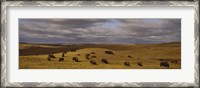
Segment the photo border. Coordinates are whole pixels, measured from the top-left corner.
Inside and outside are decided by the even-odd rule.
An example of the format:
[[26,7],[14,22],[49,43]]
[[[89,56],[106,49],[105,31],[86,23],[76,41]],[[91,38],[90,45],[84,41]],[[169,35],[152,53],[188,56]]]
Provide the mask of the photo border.
[[[54,1],[2,1],[1,4],[1,53],[1,88],[10,87],[55,87],[59,86],[66,87],[199,87],[199,0],[194,0],[196,1],[58,1],[60,2]],[[195,48],[194,53],[195,51],[195,68],[194,66],[195,71],[194,76],[195,74],[195,81],[194,83],[180,82],[124,82],[120,83],[108,82],[66,82],[62,83],[46,82],[15,82],[13,83],[7,82],[6,75],[7,77],[6,68],[6,42],[6,27],[7,19],[6,8],[10,6],[173,6],[194,6],[195,8],[194,20],[195,20],[194,26],[195,28],[195,39],[194,43]]]

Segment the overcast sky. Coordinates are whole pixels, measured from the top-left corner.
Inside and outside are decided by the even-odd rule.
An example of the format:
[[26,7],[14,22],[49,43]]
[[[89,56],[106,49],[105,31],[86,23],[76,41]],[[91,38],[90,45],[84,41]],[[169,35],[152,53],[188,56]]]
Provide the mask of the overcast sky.
[[86,44],[90,43],[101,44],[99,43],[106,44],[132,44],[145,43],[143,44],[152,43],[159,43],[176,42],[180,42],[181,40],[181,19],[19,19],[19,41],[21,42],[34,43],[63,43],[68,44],[75,43],[82,44],[82,43]]

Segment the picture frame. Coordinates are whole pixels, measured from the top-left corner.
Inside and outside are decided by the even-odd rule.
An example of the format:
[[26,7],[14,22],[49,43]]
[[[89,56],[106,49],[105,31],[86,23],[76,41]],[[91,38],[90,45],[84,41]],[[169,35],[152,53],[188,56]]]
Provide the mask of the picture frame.
[[[1,55],[1,86],[2,88],[11,87],[56,87],[60,86],[65,87],[191,87],[191,86],[196,88],[199,87],[199,0],[195,0],[197,1],[59,1],[61,2],[55,1],[2,1],[1,4]],[[48,7],[61,6],[73,7],[74,6],[84,6],[88,7],[95,6],[101,6],[105,7],[108,6],[108,7],[112,6],[116,7],[123,6],[134,7],[147,6],[151,7],[152,6],[159,6],[174,7],[179,6],[177,7],[190,6],[194,6],[194,10],[195,14],[194,23],[195,39],[194,43],[195,51],[194,49],[195,54],[194,59],[195,59],[194,74],[194,81],[193,83],[183,82],[59,82],[12,82],[8,82],[7,77],[8,79],[7,66],[7,56],[8,58],[7,51],[8,45],[7,43],[8,39],[6,33],[7,35],[7,27],[8,19],[7,17],[8,13],[7,8],[10,7],[22,7],[25,6],[38,6],[36,7],[44,6]]]

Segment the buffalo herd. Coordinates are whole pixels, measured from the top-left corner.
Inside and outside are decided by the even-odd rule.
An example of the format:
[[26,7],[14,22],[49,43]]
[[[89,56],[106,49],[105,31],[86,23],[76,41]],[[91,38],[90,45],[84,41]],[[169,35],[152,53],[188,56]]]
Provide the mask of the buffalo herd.
[[[97,53],[94,52],[92,52],[88,54],[85,54],[85,58],[89,60],[90,64],[94,65],[98,65],[97,62],[92,58],[96,58],[98,57],[94,55]],[[170,66],[170,64],[168,63],[169,62],[163,59],[159,59],[160,63],[160,67],[165,67],[169,68]],[[52,53],[48,55],[47,60],[49,61],[53,61],[51,60],[56,58],[56,56]],[[64,61],[65,54],[68,52],[63,52],[61,56],[63,56],[57,60],[60,62]],[[112,64],[106,59],[101,59],[101,62],[105,64]],[[138,58],[136,64],[139,66],[143,66],[142,61],[141,63],[140,58]],[[73,57],[72,60],[74,62],[83,62],[79,60],[78,57]],[[131,67],[131,65],[129,61],[125,61],[124,64],[124,66]],[[110,51],[105,51],[105,54],[110,54],[114,55],[114,52]],[[172,65],[173,64],[177,64],[179,62],[176,60],[171,60]],[[128,58],[134,58],[132,56],[128,55]],[[71,50],[71,52],[76,52],[76,50]],[[80,54],[77,54],[77,56],[80,56]]]

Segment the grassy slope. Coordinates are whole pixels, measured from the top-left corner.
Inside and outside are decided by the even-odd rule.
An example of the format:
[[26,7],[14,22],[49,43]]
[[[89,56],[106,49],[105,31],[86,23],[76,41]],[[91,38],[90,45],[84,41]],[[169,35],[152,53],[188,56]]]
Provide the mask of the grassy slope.
[[[114,68],[117,69],[125,68],[142,69],[156,69],[161,68],[159,65],[159,59],[166,59],[168,60],[173,59],[177,59],[179,62],[181,59],[181,50],[180,43],[172,43],[168,44],[152,44],[144,45],[146,44],[130,45],[75,45],[70,47],[70,49],[74,49],[72,48],[80,49],[75,52],[68,52],[66,56],[64,57],[66,61],[62,62],[58,62],[58,58],[62,55],[61,51],[65,50],[69,50],[69,46],[62,46],[56,45],[58,46],[42,45],[41,45],[20,44],[20,53],[22,53],[21,51],[24,49],[28,50],[32,52],[36,52],[40,54],[38,55],[28,55],[26,52],[26,55],[21,55],[19,60],[20,64],[19,63],[19,68],[24,69],[30,69],[28,68],[37,69],[65,69],[65,68],[72,69],[77,69],[88,68],[86,69],[95,68],[100,68],[105,69],[103,68],[110,69]],[[87,59],[85,57],[85,53],[96,52],[95,56],[97,56],[98,57],[93,59],[97,61],[98,65],[91,65]],[[48,54],[44,54],[50,52],[55,52],[54,49],[58,50],[56,51],[57,53],[55,54],[57,58],[52,61],[47,61],[47,58]],[[170,68],[176,68],[176,69],[181,67],[181,63],[175,64],[170,63]],[[115,55],[113,55],[105,54],[104,51],[110,49],[114,51]],[[124,60],[125,61],[129,61],[131,63],[131,67],[127,67],[123,65]],[[72,57],[76,57],[75,56],[79,58],[82,62],[72,62]],[[102,57],[103,58],[107,59],[110,63],[111,64],[105,64],[101,63],[101,62]],[[142,68],[136,64],[138,60],[136,59],[140,57],[140,60],[143,64]],[[44,49],[42,48],[47,48],[49,51],[41,54],[41,49]],[[129,55],[133,57],[134,58],[128,58],[127,56]],[[37,51],[32,50],[33,46]],[[78,57],[77,54],[81,54]],[[96,47],[98,48],[93,48]]]

